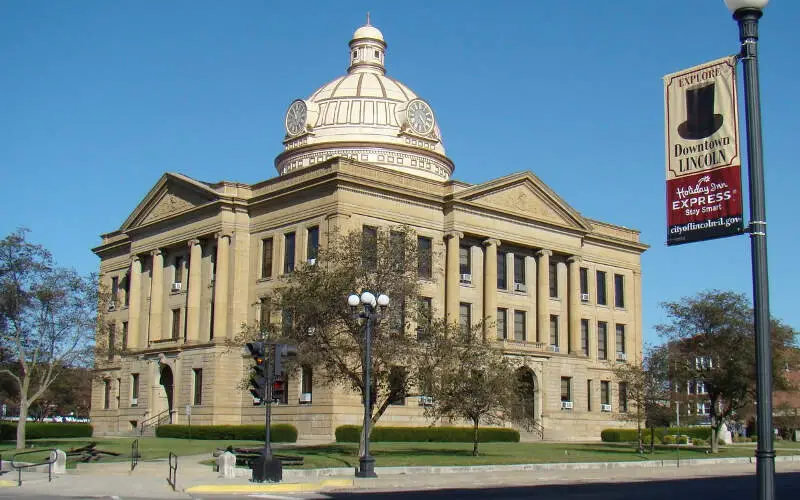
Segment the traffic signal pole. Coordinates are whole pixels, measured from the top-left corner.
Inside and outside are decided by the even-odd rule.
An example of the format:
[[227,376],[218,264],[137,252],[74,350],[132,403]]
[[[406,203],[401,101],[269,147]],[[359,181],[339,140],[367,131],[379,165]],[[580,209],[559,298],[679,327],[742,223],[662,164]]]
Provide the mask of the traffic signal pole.
[[267,378],[263,393],[265,397],[262,401],[265,405],[265,441],[263,454],[266,460],[272,458],[271,442],[271,414],[272,390],[275,378],[273,362],[275,346],[271,345],[269,348],[270,351],[265,360],[267,371]]

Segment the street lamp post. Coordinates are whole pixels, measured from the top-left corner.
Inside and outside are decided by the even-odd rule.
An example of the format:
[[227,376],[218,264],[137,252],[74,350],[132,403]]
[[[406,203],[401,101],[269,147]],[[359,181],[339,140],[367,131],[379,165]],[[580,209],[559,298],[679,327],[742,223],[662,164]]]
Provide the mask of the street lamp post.
[[[364,442],[363,454],[359,459],[359,468],[356,473],[356,477],[377,477],[374,468],[374,458],[369,455],[369,448],[371,413],[371,388],[372,356],[371,352],[372,342],[372,325],[379,315],[389,304],[389,297],[381,293],[377,298],[372,293],[365,291],[360,296],[353,294],[348,297],[348,304],[352,309],[354,316],[365,319],[365,342],[363,366],[364,396],[364,418],[363,422]],[[364,309],[359,312],[356,308],[361,304]],[[381,311],[376,310],[376,306],[380,306]]]
[[739,25],[741,48],[740,56],[744,69],[750,206],[750,226],[755,332],[757,381],[757,428],[758,438],[756,454],[757,462],[758,500],[774,500],[774,457],[772,419],[772,361],[769,325],[770,317],[769,308],[765,200],[758,66],[757,59],[758,21],[768,0],[724,0]]

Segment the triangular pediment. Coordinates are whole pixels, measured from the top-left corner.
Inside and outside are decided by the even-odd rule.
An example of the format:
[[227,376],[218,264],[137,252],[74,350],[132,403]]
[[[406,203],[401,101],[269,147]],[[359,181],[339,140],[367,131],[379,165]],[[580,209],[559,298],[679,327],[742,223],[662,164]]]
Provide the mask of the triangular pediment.
[[121,227],[122,231],[149,224],[160,220],[167,219],[215,201],[219,199],[217,193],[207,185],[203,183],[180,174],[166,173],[162,177],[150,191],[126,220]]
[[565,202],[553,191],[540,180],[530,172],[522,172],[497,179],[459,191],[453,197],[454,201],[466,202],[474,206],[519,217],[547,223],[553,225],[585,231],[591,231],[591,226],[579,213]]

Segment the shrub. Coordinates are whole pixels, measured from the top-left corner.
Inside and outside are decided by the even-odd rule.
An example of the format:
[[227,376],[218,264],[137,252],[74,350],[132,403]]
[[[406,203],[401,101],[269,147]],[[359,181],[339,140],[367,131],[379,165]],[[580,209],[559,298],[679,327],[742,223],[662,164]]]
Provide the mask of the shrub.
[[[91,437],[93,433],[93,429],[90,424],[82,423],[55,423],[27,422],[25,426],[26,434],[26,440],[32,439],[53,438],[74,438]],[[0,425],[0,440],[4,441],[15,440],[16,438],[17,422],[5,422]]]
[[709,441],[704,439],[698,438],[692,440],[693,444],[693,445],[697,446],[702,447],[708,446]]
[[[265,429],[263,425],[191,425],[160,425],[156,430],[156,436],[163,437],[183,439],[212,440],[263,440]],[[270,428],[270,442],[296,442],[298,433],[296,428],[289,424],[273,424]]]
[[[371,430],[370,440],[377,442],[473,442],[474,434],[474,429],[469,427],[376,427]],[[479,428],[478,433],[479,442],[518,442],[520,437],[518,430],[505,428]],[[336,442],[358,442],[360,438],[361,426],[347,425],[336,428]]]
[[[601,433],[601,439],[605,442],[626,442],[637,441],[637,429],[604,429]],[[643,440],[646,435],[643,430]]]
[[688,444],[689,442],[689,437],[684,435],[680,435],[682,436],[678,436],[677,440],[677,444],[682,445]]
[[671,435],[663,435],[661,439],[662,443],[666,445],[670,445],[675,444],[675,436]]
[[[655,433],[657,438],[663,441],[664,436],[669,435],[684,435],[694,439],[702,439],[710,441],[711,429],[707,426],[703,427],[671,427],[667,429],[657,427]],[[636,429],[604,429],[601,433],[601,439],[605,442],[632,442],[637,440],[637,433]],[[643,429],[643,440],[647,441],[649,438],[649,429]]]

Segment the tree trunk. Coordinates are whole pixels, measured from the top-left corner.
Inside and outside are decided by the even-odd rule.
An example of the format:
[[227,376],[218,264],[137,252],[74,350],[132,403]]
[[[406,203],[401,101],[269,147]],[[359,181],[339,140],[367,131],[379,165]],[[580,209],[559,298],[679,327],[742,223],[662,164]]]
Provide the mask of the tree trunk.
[[655,427],[651,426],[650,431],[651,431],[650,436],[650,452],[652,453],[654,452],[655,438]]
[[473,456],[479,456],[479,419],[474,419],[474,435],[473,452]]
[[24,398],[20,400],[19,411],[19,419],[17,425],[16,449],[24,449],[26,441],[26,427],[25,429],[29,408],[29,402]]
[[719,428],[719,424],[712,424],[711,429],[711,453],[715,454],[719,452],[718,435]]
[[643,444],[642,427],[641,423],[642,423],[641,417],[637,419],[637,449],[639,453],[643,453]]

